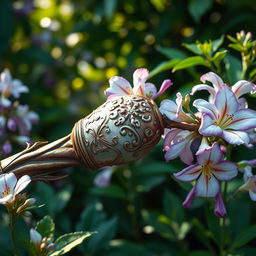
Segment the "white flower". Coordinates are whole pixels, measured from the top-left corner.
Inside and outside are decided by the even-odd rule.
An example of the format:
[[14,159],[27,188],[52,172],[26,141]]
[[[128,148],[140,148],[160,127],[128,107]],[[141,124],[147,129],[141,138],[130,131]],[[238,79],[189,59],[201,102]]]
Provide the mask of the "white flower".
[[0,92],[2,92],[3,97],[6,98],[12,95],[16,98],[20,98],[19,97],[21,93],[26,93],[29,91],[27,87],[24,85],[23,85],[21,81],[17,79],[12,79],[12,77],[8,69],[5,69],[0,75]]
[[27,175],[22,176],[18,181],[17,178],[13,173],[6,173],[8,174],[4,174],[0,175],[0,204],[7,204],[13,201],[14,200],[16,195],[18,194],[27,187],[27,185],[31,182],[31,178]]

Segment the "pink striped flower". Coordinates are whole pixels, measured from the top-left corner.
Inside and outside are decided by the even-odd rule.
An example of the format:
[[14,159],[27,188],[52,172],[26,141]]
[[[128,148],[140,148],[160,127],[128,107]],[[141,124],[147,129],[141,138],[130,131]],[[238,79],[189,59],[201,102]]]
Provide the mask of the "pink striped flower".
[[220,87],[214,98],[214,102],[210,103],[202,99],[195,100],[193,104],[202,114],[201,124],[199,128],[199,133],[205,136],[220,136],[229,143],[238,145],[242,144],[249,145],[250,141],[249,135],[246,131],[252,128],[256,128],[256,111],[250,109],[244,108],[240,108],[240,106],[236,96],[232,90],[226,85]]
[[149,78],[149,74],[148,70],[144,68],[139,68],[141,69],[136,69],[134,73],[133,74],[133,88],[131,85],[125,78],[119,76],[115,76],[109,79],[110,87],[105,91],[105,95],[109,98],[115,97],[117,96],[132,95],[144,96],[147,97],[154,99],[160,95],[168,88],[172,85],[172,84],[171,80],[164,80],[158,92],[154,84],[145,82]]
[[225,160],[223,154],[220,149],[216,141],[212,146],[205,149],[199,150],[197,154],[197,163],[186,168],[179,172],[173,175],[179,180],[185,182],[195,182],[194,186],[183,203],[183,207],[189,207],[191,204],[195,196],[204,197],[216,197],[216,212],[218,216],[224,215],[224,203],[221,201],[222,199],[220,194],[218,194],[220,191],[220,181],[227,181],[233,178],[237,175],[238,170],[237,165],[229,161]]

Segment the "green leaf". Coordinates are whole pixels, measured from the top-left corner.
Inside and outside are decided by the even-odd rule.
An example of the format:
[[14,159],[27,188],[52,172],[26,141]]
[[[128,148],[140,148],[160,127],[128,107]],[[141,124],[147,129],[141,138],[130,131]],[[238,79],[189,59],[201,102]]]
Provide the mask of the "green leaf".
[[223,34],[220,38],[212,41],[212,48],[214,52],[218,50],[218,49],[223,43],[224,39],[224,35]]
[[163,62],[158,65],[151,71],[149,77],[150,75],[150,78],[162,72],[170,69],[174,67],[179,61],[178,59],[174,59],[167,61]]
[[174,66],[173,71],[174,72],[178,70],[184,69],[190,67],[199,65],[208,66],[207,63],[203,57],[199,56],[192,56],[180,61],[177,65]]
[[230,250],[234,250],[234,249],[242,246],[246,244],[252,240],[256,238],[256,225],[254,225],[247,227],[248,228],[242,230],[235,238],[230,248]]
[[115,236],[118,222],[116,221],[118,220],[117,217],[113,217],[113,218],[107,221],[101,223],[96,230],[97,232],[88,242],[85,246],[85,250],[89,255],[90,253],[92,254],[98,250],[99,250],[107,246],[108,246],[108,242]]
[[94,194],[100,196],[105,196],[117,198],[125,200],[126,198],[126,194],[123,189],[119,186],[112,184],[106,187],[93,187],[90,191]]
[[66,234],[60,237],[55,241],[56,247],[56,249],[47,256],[58,256],[63,255],[68,252],[72,249],[80,244],[86,239],[90,237],[93,233],[87,232],[74,232],[76,233],[72,233]]
[[189,3],[189,7],[188,5],[189,12],[197,24],[198,23],[199,23],[202,16],[210,9],[212,4],[212,0],[190,0]]
[[168,58],[173,59],[183,59],[187,57],[181,50],[175,48],[163,47],[157,47],[157,50]]
[[181,200],[174,194],[169,191],[166,191],[164,195],[163,201],[164,207],[164,212],[168,218],[169,217],[172,220],[174,220],[181,224],[184,220],[184,211]]
[[183,43],[182,45],[187,49],[194,53],[198,55],[202,55],[202,51],[198,48],[197,44],[189,44]]
[[54,236],[55,226],[54,222],[51,216],[48,215],[46,216],[38,222],[35,228],[42,236],[43,237],[52,238]]
[[222,51],[218,52],[213,56],[212,60],[217,67],[218,67],[220,63],[225,57],[227,53],[227,50]]

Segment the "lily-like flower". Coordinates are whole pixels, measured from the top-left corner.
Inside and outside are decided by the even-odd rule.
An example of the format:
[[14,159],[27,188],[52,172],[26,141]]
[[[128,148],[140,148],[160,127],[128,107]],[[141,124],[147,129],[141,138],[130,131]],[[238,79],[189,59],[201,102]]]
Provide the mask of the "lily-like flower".
[[[187,164],[192,164],[194,158],[191,149],[191,145],[194,140],[200,137],[197,131],[192,131],[184,130],[176,128],[166,129],[164,136],[164,145],[165,157],[166,161],[172,160],[179,156],[181,160]],[[183,110],[183,98],[181,94],[177,93],[177,97],[175,102],[171,100],[163,100],[160,105],[159,109],[162,115],[164,115],[170,120],[178,122],[185,123],[193,124],[197,125],[197,121],[188,113]]]
[[17,79],[13,79],[8,69],[5,69],[0,75],[0,92],[1,92],[3,97],[6,98],[7,98],[11,95],[12,95],[16,98],[20,98],[19,97],[21,93],[26,93],[29,91],[27,87],[24,85],[23,85],[21,81]]
[[[195,184],[192,190],[191,190],[183,204],[185,207],[189,207],[192,201],[195,196],[204,197],[216,197],[220,190],[220,186],[219,181],[227,181],[233,178],[237,175],[238,170],[237,165],[229,161],[223,160],[224,156],[216,142],[211,147],[204,149],[198,151],[197,156],[197,163],[186,168],[179,172],[173,175],[179,180],[185,182],[191,182],[195,181]],[[222,202],[218,201],[218,205]],[[220,205],[217,206],[220,207]]]
[[115,97],[118,96],[131,95],[135,95],[147,97],[154,99],[160,95],[168,88],[172,85],[172,84],[171,80],[164,80],[158,92],[154,84],[150,83],[146,83],[147,78],[148,80],[149,74],[148,70],[144,68],[139,68],[141,69],[136,69],[134,73],[133,74],[133,83],[134,87],[132,88],[131,84],[124,78],[119,76],[115,76],[109,79],[110,87],[105,91],[105,95],[109,98]]
[[243,168],[244,173],[243,178],[245,183],[239,189],[239,191],[248,191],[249,193],[249,195],[252,201],[256,201],[256,175],[253,175],[252,171],[252,167],[248,165],[247,166]]
[[198,134],[197,132],[178,129],[177,128],[174,128],[170,129],[165,129],[164,142],[165,160],[169,161],[178,157],[185,163],[188,164],[192,164],[192,163],[194,159],[191,149],[191,145],[193,141],[197,138],[198,138]]
[[246,131],[252,128],[256,128],[256,111],[248,109],[240,109],[239,103],[235,95],[228,86],[222,86],[218,91],[214,99],[214,103],[210,103],[206,101],[201,99],[195,100],[193,104],[202,114],[201,124],[199,128],[199,133],[205,136],[220,136],[229,143],[238,145],[242,144],[249,145],[250,139]]
[[[214,102],[214,98],[217,93],[221,88],[222,86],[226,85],[220,77],[216,74],[212,72],[207,72],[209,73],[204,74],[200,79],[204,84],[200,84],[195,86],[192,88],[191,94],[192,96],[195,92],[203,90],[207,90],[210,94],[209,102]],[[247,101],[243,98],[239,98],[243,95],[249,93],[253,94],[256,93],[256,85],[253,83],[245,80],[241,80],[237,82],[230,88],[238,100],[241,105],[244,106],[246,102]],[[205,82],[208,81],[212,83],[213,87],[210,86],[205,84]]]
[[8,174],[4,174],[0,175],[0,204],[7,204],[12,202],[19,193],[27,187],[27,186],[31,181],[30,177],[27,175],[22,176],[18,181],[17,178],[14,173],[6,173]]

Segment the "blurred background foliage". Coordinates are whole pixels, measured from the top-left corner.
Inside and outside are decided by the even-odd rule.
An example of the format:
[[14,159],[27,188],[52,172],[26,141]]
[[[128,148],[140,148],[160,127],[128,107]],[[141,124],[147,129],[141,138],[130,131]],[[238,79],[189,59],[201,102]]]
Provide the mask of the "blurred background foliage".
[[[241,30],[255,32],[256,5],[254,0],[235,1],[231,0],[80,0],[73,1],[63,0],[26,0],[22,1],[0,0],[0,68],[9,68],[13,76],[23,81],[30,89],[30,93],[22,97],[22,101],[39,114],[40,122],[33,130],[33,140],[54,140],[63,136],[70,132],[75,122],[89,113],[106,100],[103,91],[108,87],[108,79],[116,74],[131,80],[133,71],[140,66],[152,70],[163,61],[174,58],[183,58],[192,54],[181,44],[220,38],[223,35],[233,35]],[[108,187],[101,188],[94,185],[93,180],[97,173],[82,167],[78,167],[68,170],[69,178],[49,185],[41,182],[32,185],[30,193],[37,197],[39,204],[46,204],[32,215],[35,221],[49,213],[54,218],[58,235],[67,232],[82,230],[98,232],[70,255],[102,255],[106,256],[155,255],[175,255],[204,256],[217,255],[216,245],[221,234],[217,224],[218,219],[206,211],[212,204],[197,198],[191,209],[185,210],[180,206],[186,192],[190,187],[172,180],[172,174],[185,166],[177,160],[168,163],[164,162],[160,143],[146,158],[136,163],[117,168]],[[252,243],[239,249],[235,249],[253,239],[253,235],[245,237],[243,242],[235,243],[241,231],[256,220],[252,213],[256,208],[246,195],[239,195],[237,201],[229,204],[229,220],[233,223],[228,232],[227,241],[232,243],[234,255],[256,255],[256,250]],[[178,91],[198,83],[200,75],[209,70],[205,66],[196,70],[183,70],[172,73],[170,69],[155,76],[150,80],[158,87],[163,79],[172,79],[175,85],[156,101],[172,96]],[[2,252],[9,256],[8,237],[0,235],[1,248],[7,248]],[[28,239],[28,232],[20,222],[20,240]],[[249,234],[254,234],[256,228],[253,224]],[[1,223],[1,235],[5,231],[4,223]],[[225,36],[224,46],[229,44]],[[238,187],[237,181],[232,183],[234,187]]]

